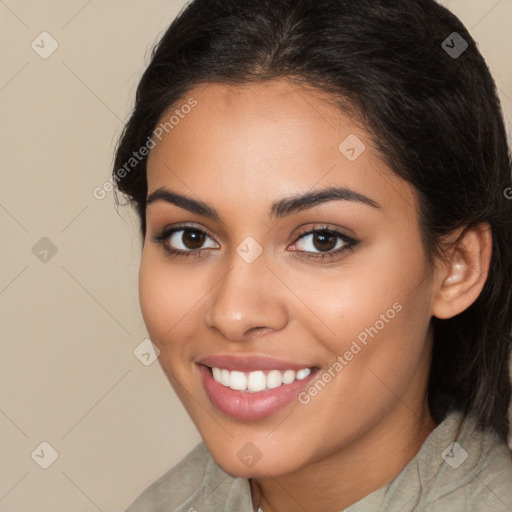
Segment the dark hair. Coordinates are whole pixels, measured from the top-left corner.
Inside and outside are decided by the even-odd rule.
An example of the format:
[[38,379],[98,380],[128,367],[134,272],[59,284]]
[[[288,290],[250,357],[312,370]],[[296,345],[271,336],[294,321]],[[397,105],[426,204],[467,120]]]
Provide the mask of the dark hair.
[[[512,336],[512,257],[511,216],[512,201],[506,199],[504,192],[510,185],[511,158],[495,83],[472,37],[460,21],[445,8],[430,0],[195,0],[186,5],[153,49],[151,60],[137,88],[135,105],[117,146],[112,180],[137,210],[143,239],[146,232],[146,158],[139,159],[121,179],[118,170],[144,145],[163,116],[194,87],[204,83],[240,84],[282,78],[326,92],[343,110],[357,114],[385,162],[399,176],[413,185],[418,197],[419,218],[426,257],[432,265],[434,255],[442,255],[443,237],[459,227],[465,229],[488,221],[493,235],[491,269],[481,294],[471,306],[451,319],[432,319],[434,327],[433,357],[428,387],[428,403],[433,418],[440,423],[452,409],[476,415],[478,429],[491,428],[506,442],[509,428],[507,414],[512,392],[508,367]],[[451,50],[464,50],[464,40],[468,46],[459,56]]]

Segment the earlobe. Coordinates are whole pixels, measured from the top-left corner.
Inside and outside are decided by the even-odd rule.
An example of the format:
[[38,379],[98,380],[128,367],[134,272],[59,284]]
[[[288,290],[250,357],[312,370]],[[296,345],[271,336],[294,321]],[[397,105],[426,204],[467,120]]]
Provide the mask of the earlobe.
[[438,276],[432,309],[432,315],[441,319],[451,318],[465,310],[477,299],[483,288],[488,274],[492,251],[492,238],[490,226],[486,222],[468,229],[448,252],[449,258],[440,265],[436,271]]

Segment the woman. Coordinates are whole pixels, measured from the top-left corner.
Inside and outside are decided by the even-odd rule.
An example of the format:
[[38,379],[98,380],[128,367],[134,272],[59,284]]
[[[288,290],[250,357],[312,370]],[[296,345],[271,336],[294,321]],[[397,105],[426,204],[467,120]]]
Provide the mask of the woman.
[[459,20],[432,0],[194,0],[180,13],[159,42],[138,87],[135,107],[117,148],[113,179],[139,213],[143,246],[139,280],[141,309],[151,340],[159,350],[159,361],[204,441],[141,494],[128,511],[313,511],[512,510],[512,460],[506,444],[511,391],[507,362],[510,355],[512,259],[510,180],[510,155],[495,85],[474,41]]

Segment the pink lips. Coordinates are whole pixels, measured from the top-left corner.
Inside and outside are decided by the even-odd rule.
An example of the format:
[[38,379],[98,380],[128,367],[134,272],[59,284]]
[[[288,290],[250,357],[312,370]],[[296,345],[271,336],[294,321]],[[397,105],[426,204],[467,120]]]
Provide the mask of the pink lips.
[[295,371],[306,368],[311,368],[315,365],[306,362],[302,363],[296,363],[287,361],[269,356],[258,356],[222,354],[200,358],[197,362],[206,366],[238,371],[247,372],[261,370],[263,371],[272,369],[283,370],[291,369]]
[[315,367],[308,363],[293,363],[266,356],[249,356],[217,355],[203,358],[198,361],[202,382],[206,393],[210,400],[220,411],[229,416],[240,420],[251,421],[256,421],[267,417],[282,409],[292,402],[300,392],[310,385],[312,379],[316,378],[318,370],[314,370],[310,375],[303,379],[271,389],[266,389],[259,392],[250,392],[233,390],[215,381],[210,368],[214,367],[245,372],[261,370],[262,371],[275,369],[284,371],[288,369],[297,370]]

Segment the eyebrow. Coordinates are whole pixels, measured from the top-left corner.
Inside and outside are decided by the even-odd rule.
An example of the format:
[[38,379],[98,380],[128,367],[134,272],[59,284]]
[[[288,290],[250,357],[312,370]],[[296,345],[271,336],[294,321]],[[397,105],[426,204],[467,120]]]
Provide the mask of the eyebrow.
[[[332,200],[342,200],[360,203],[378,209],[383,209],[380,204],[364,195],[347,188],[341,187],[329,187],[317,191],[294,195],[275,201],[272,205],[269,215],[270,219],[277,219],[282,218]],[[158,201],[163,201],[177,206],[196,214],[201,215],[215,221],[220,221],[221,217],[217,210],[211,205],[205,202],[188,197],[163,187],[160,187],[149,195],[146,201],[146,205],[154,203]]]

